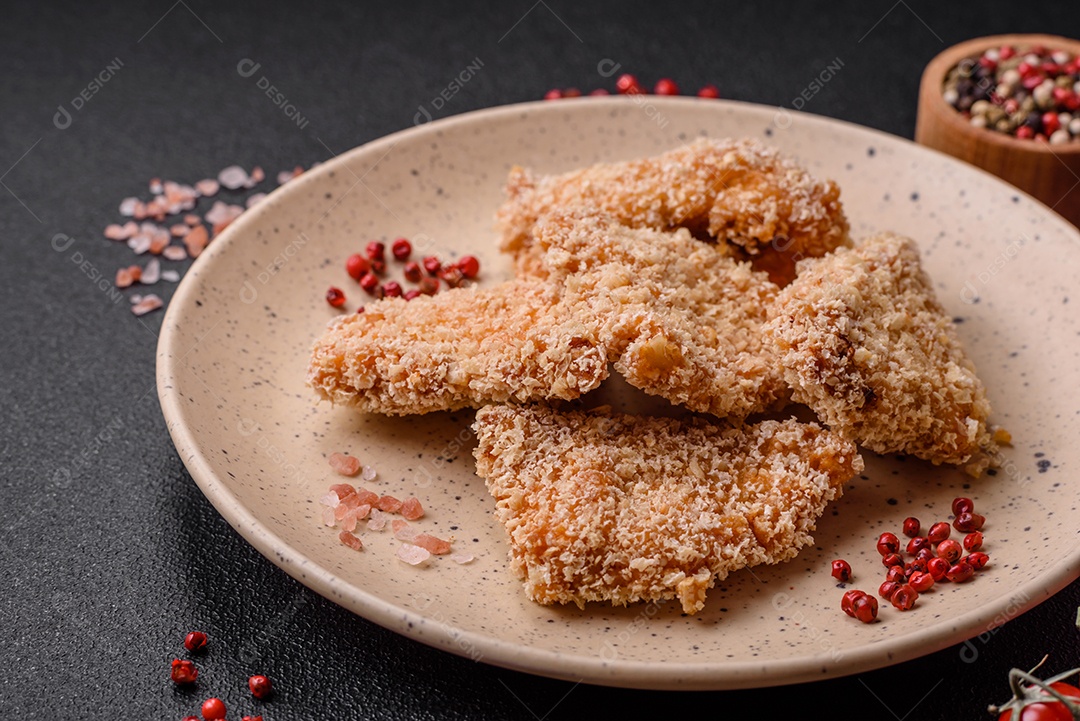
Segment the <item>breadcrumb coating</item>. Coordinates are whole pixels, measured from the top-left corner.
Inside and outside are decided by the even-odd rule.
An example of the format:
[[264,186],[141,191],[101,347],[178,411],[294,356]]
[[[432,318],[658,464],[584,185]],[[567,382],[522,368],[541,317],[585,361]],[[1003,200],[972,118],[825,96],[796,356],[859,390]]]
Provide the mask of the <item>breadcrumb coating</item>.
[[715,246],[695,240],[685,228],[672,233],[624,227],[611,217],[562,213],[541,219],[535,227],[535,242],[550,281],[564,286],[567,303],[576,306],[580,318],[599,323],[599,335],[615,368],[631,385],[695,411],[739,418],[768,409],[788,392],[771,345],[760,330],[779,289],[762,273],[754,272],[748,264],[723,255]]
[[811,533],[826,504],[842,494],[842,485],[864,467],[854,444],[813,424],[771,421],[738,428],[692,420],[557,411],[544,406],[490,406],[479,410],[473,427],[478,436],[477,471],[496,500],[496,515],[507,531],[512,572],[523,581],[528,598],[543,604],[608,601],[616,605],[677,598],[688,615],[703,609],[707,589],[739,568],[788,560],[813,541]]
[[369,412],[397,415],[416,414],[478,406],[492,402],[573,399],[597,387],[608,374],[608,358],[593,326],[579,321],[570,307],[560,302],[560,291],[549,283],[514,280],[486,290],[458,289],[434,296],[421,296],[410,301],[389,298],[367,305],[365,312],[335,318],[314,346],[308,372],[308,382],[322,398]]
[[810,406],[833,430],[879,453],[907,453],[936,463],[964,464],[978,449],[993,447],[986,424],[991,409],[983,385],[963,350],[955,326],[937,300],[930,281],[923,269],[915,242],[888,232],[869,238],[853,249],[841,249],[824,258],[801,261],[798,278],[779,294],[774,318],[764,328],[777,345],[785,377],[794,390],[792,399]]
[[686,228],[696,237],[717,239],[739,256],[749,258],[781,286],[793,279],[798,258],[820,256],[849,243],[848,223],[842,208],[838,186],[831,180],[819,180],[793,161],[753,139],[701,140],[654,157],[620,163],[600,164],[556,176],[539,176],[520,166],[511,170],[506,187],[507,199],[496,214],[496,224],[502,236],[500,248],[515,255],[519,275],[531,278],[544,270],[532,245],[533,229],[539,218],[554,211],[580,208],[610,214],[627,226],[663,230]]

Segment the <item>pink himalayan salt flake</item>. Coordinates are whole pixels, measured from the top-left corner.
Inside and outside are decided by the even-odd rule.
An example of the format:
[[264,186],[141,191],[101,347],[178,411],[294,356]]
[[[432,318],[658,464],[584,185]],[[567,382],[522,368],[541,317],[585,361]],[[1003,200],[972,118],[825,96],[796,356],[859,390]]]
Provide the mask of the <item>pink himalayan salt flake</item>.
[[410,497],[403,502],[400,512],[405,519],[411,521],[419,519],[424,515],[424,511],[419,501],[414,497]]
[[174,270],[162,270],[161,273],[161,279],[168,282],[178,282],[180,279],[180,275],[178,271]]
[[277,181],[279,185],[283,185],[298,176],[304,172],[302,166],[296,166],[292,171],[287,170],[279,172],[277,176]]
[[375,507],[379,499],[379,495],[361,487],[357,492],[358,500],[359,503],[365,503]]
[[340,521],[349,513],[352,508],[349,504],[342,502],[334,510],[336,520]]
[[148,185],[150,193],[156,195],[163,193],[163,188],[161,179],[155,177],[150,180]]
[[109,224],[104,231],[104,235],[107,239],[119,241],[127,240],[131,234],[126,232],[126,226],[121,226],[117,224]]
[[210,197],[216,195],[220,189],[219,181],[212,179],[205,179],[197,182],[194,187],[199,194],[204,197]]
[[237,165],[233,165],[225,168],[219,172],[217,179],[220,185],[230,190],[235,190],[244,186],[249,180],[247,172]]
[[155,258],[150,260],[142,270],[140,280],[141,283],[148,285],[156,283],[160,278],[160,262]]
[[137,208],[143,204],[135,197],[129,197],[122,200],[119,207],[119,214],[126,217],[134,217]]
[[333,508],[324,508],[322,514],[322,519],[324,524],[328,527],[333,527],[336,522],[334,510]]
[[139,232],[139,226],[134,220],[128,220],[122,227],[124,234],[129,238]]
[[375,468],[369,465],[365,465],[362,470],[361,478],[366,481],[371,481],[375,479],[377,475]]
[[419,532],[405,521],[396,518],[392,523],[395,539],[412,544]]
[[370,518],[367,526],[369,530],[376,531],[380,531],[385,528],[387,521],[387,516],[376,508],[372,508],[370,514]]
[[246,208],[250,209],[251,208],[266,198],[266,193],[257,193],[252,195],[247,199],[246,204]]
[[317,499],[319,504],[331,509],[336,508],[340,502],[338,495],[332,491],[331,491]]
[[200,224],[201,220],[198,215],[190,214],[186,214],[183,219],[184,223],[189,226],[195,226]]
[[163,249],[162,256],[169,260],[178,261],[186,259],[188,256],[186,249],[181,246],[172,246],[170,245]]
[[183,241],[186,247],[188,255],[193,258],[197,258],[205,248],[209,241],[209,237],[205,227],[201,225],[194,227],[188,232]]
[[190,227],[186,224],[181,223],[170,226],[169,230],[169,234],[173,237],[180,238],[187,234]]
[[141,316],[160,308],[163,307],[163,302],[156,294],[147,294],[139,303],[132,306],[132,312],[137,316]]
[[116,287],[121,289],[129,287],[136,281],[133,274],[129,268],[121,268],[116,271],[115,283]]
[[363,545],[361,540],[348,530],[343,530],[339,535],[339,539],[343,544],[356,551],[362,551]]
[[145,253],[149,250],[152,243],[151,236],[141,233],[127,240],[127,244],[136,254],[140,255]]
[[329,461],[330,466],[337,474],[345,476],[355,476],[361,468],[361,464],[358,458],[337,452],[330,454]]
[[250,180],[252,185],[247,187],[252,187],[256,184],[262,182],[265,178],[265,174],[261,166],[254,166],[251,172],[250,176]]
[[149,249],[150,254],[160,255],[169,244],[169,240],[168,237],[154,237],[151,241]]
[[466,553],[454,553],[450,558],[456,563],[463,565],[467,564],[472,562],[475,558],[472,554]]
[[139,294],[134,294],[129,298],[130,304],[134,305],[142,301],[143,296]]
[[423,564],[429,560],[431,555],[428,551],[421,547],[407,543],[403,543],[398,549],[396,554],[399,559],[411,565],[416,566]]
[[339,484],[334,484],[329,487],[330,491],[335,493],[339,498],[343,500],[350,496],[354,496],[356,494],[356,490],[352,485],[345,483],[337,483]]
[[372,508],[369,504],[359,504],[355,509],[358,520],[362,520],[368,517],[369,513],[371,512]]
[[390,513],[396,513],[400,511],[402,506],[402,502],[390,495],[384,495],[379,498],[375,506],[380,510]]
[[451,543],[427,534],[418,534],[412,542],[435,555],[443,555],[449,553],[451,549]]
[[344,515],[341,520],[342,528],[346,531],[350,532],[354,531],[357,526],[358,518],[356,509],[349,509]]

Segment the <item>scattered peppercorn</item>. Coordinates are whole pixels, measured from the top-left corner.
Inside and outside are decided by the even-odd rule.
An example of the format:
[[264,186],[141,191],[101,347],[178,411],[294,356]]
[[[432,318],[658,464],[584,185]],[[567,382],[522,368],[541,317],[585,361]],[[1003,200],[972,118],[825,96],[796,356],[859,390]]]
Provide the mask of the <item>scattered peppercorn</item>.
[[198,651],[203,649],[207,644],[207,637],[204,632],[194,631],[188,633],[184,640],[184,645],[187,650],[192,651]]
[[346,300],[343,291],[335,287],[330,287],[326,293],[326,300],[333,308],[340,308],[345,304]]
[[269,697],[272,691],[272,684],[268,677],[264,675],[252,675],[248,681],[248,685],[251,692],[254,697],[261,700]]
[[177,684],[191,684],[197,681],[198,671],[193,662],[188,660],[174,659],[171,664],[171,669],[170,676],[172,681]]

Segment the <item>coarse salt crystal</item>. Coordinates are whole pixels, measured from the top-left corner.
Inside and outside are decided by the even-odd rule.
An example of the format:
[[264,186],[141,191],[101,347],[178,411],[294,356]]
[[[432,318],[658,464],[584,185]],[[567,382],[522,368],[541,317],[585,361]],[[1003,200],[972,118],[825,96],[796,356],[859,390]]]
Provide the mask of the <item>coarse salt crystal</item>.
[[406,521],[399,519],[394,519],[391,523],[394,537],[398,540],[411,543],[417,536],[419,532]]
[[253,181],[253,185],[263,181],[265,178],[265,174],[261,166],[254,166],[250,174],[250,180]]
[[345,476],[355,476],[362,466],[358,458],[337,452],[330,454],[329,461],[330,466],[337,474]]
[[115,280],[115,287],[122,289],[131,286],[135,280],[131,271],[129,268],[121,268],[117,270]]
[[362,541],[348,530],[343,530],[339,535],[339,540],[345,545],[356,551],[360,551],[363,547]]
[[162,270],[161,273],[161,279],[168,282],[178,282],[180,279],[180,275],[178,271],[174,270]]
[[412,542],[435,555],[443,555],[449,553],[451,549],[451,543],[427,534],[418,534]]
[[266,198],[266,193],[257,193],[252,195],[246,200],[246,206],[249,210],[251,208]]
[[163,301],[157,296],[153,294],[148,294],[141,299],[139,303],[135,304],[131,309],[136,316],[141,316],[160,308],[163,307]]
[[171,225],[169,229],[169,234],[173,237],[183,237],[188,232],[189,226],[183,223]]
[[125,228],[117,224],[109,224],[104,231],[104,235],[107,239],[120,241],[125,240],[131,236],[125,232]]
[[467,564],[472,562],[475,558],[472,554],[464,553],[457,553],[450,556],[454,562],[462,565]]
[[426,550],[422,548],[408,543],[404,543],[399,547],[396,555],[401,560],[413,566],[417,566],[426,562],[430,559],[431,554]]
[[148,183],[150,193],[156,195],[161,194],[163,191],[162,181],[158,178],[152,178]]
[[183,241],[189,256],[193,258],[197,258],[205,248],[210,238],[204,225],[193,226],[185,236]]
[[387,516],[376,508],[372,508],[370,514],[367,526],[369,530],[376,531],[380,531],[385,528],[387,521]]
[[219,172],[217,179],[221,186],[231,190],[235,190],[244,186],[248,181],[248,173],[239,166],[233,165],[225,168]]
[[140,202],[137,198],[130,197],[123,199],[119,207],[119,214],[126,217],[131,217],[135,215],[135,212],[138,206],[142,204]]
[[401,514],[405,519],[410,521],[419,519],[424,515],[424,511],[419,501],[414,497],[410,497],[404,501],[400,510]]
[[319,498],[318,503],[332,509],[337,507],[340,502],[338,495],[332,491]]
[[341,520],[342,528],[346,531],[350,532],[354,531],[357,525],[358,518],[356,509],[349,509],[344,515]]
[[131,238],[127,241],[128,246],[137,254],[141,255],[145,253],[149,250],[153,240],[146,234],[141,233]]
[[379,495],[361,487],[357,492],[358,496],[358,501],[361,503],[366,503],[370,505],[375,506],[379,499]]
[[361,478],[366,481],[370,481],[375,479],[377,475],[377,472],[373,466],[368,465],[364,465],[361,474]]
[[217,180],[210,179],[199,180],[195,185],[195,189],[201,196],[208,197],[215,195],[219,192],[220,186]]
[[160,278],[160,263],[157,258],[152,258],[143,269],[141,274],[140,281],[141,282],[148,285],[156,283]]
[[162,256],[169,260],[178,261],[186,259],[188,256],[186,249],[180,246],[168,246],[162,250]]
[[139,294],[133,294],[129,299],[131,304],[134,305],[141,302],[143,296]]
[[388,495],[384,495],[379,498],[376,505],[379,510],[391,513],[396,513],[400,511],[402,506],[402,502],[394,497]]
[[324,524],[328,527],[333,527],[336,522],[335,516],[333,508],[325,508],[322,513],[322,519]]

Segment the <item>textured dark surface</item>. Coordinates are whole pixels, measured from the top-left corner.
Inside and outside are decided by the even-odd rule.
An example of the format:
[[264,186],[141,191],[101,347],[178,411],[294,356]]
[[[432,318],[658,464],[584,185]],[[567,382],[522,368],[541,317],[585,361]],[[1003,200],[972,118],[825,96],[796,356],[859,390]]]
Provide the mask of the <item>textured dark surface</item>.
[[[551,86],[611,87],[596,69],[607,58],[648,81],[670,74],[687,90],[715,81],[726,97],[787,107],[827,64],[841,57],[843,68],[804,109],[912,137],[919,72],[946,45],[985,33],[1037,31],[1080,36],[1080,15],[1067,3],[944,4],[885,0],[776,9],[753,3],[710,3],[687,9],[531,1],[465,6],[258,4],[227,8],[211,2],[168,1],[101,10],[89,4],[45,9],[36,3],[7,4],[1,25],[0,222],[0,406],[4,413],[0,431],[0,634],[4,639],[0,713],[6,718],[179,718],[193,712],[206,690],[224,697],[233,719],[260,708],[267,720],[339,718],[572,718],[679,713],[683,709],[718,715],[735,706],[760,703],[761,718],[839,716],[910,719],[981,718],[987,702],[1004,700],[1008,668],[1032,665],[1047,652],[1050,672],[1079,665],[1074,619],[1080,583],[981,639],[903,664],[853,677],[762,692],[683,694],[605,689],[530,677],[437,652],[353,616],[305,589],[251,549],[215,512],[194,485],[172,447],[154,393],[154,354],[161,313],[137,320],[94,281],[131,261],[130,251],[99,236],[124,196],[144,193],[150,176],[196,181],[231,163],[276,170],[316,161],[411,124],[415,116],[475,57],[485,67],[434,116],[538,98]],[[167,669],[190,628],[204,629],[213,649],[199,660],[205,682],[197,693],[174,690]],[[251,58],[308,121],[303,129],[236,69],[240,60]],[[254,667],[277,679],[278,694],[267,704],[252,703],[243,682]],[[80,110],[72,110],[72,99],[117,58],[120,68]],[[65,130],[53,123],[60,105],[72,114]]]

